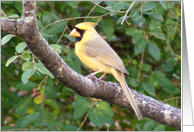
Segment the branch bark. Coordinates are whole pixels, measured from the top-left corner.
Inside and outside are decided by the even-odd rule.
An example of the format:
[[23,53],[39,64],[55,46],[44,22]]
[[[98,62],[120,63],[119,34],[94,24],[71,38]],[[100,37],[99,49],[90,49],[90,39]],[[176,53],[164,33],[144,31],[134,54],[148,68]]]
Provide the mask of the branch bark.
[[[118,83],[114,83],[108,82],[103,83],[93,76],[88,76],[84,77],[73,70],[68,66],[54,50],[50,47],[48,43],[41,35],[38,30],[36,19],[36,2],[32,1],[23,1],[23,14],[22,19],[18,21],[6,19],[1,19],[1,31],[10,34],[20,36],[26,43],[28,47],[37,58],[41,60],[45,67],[64,85],[70,88],[80,95],[86,97],[92,97],[101,99],[113,104],[132,110],[132,109],[122,89]],[[144,116],[166,125],[171,126],[177,129],[181,130],[181,110],[177,108],[171,106],[158,101],[150,97],[144,95],[133,90],[131,90],[133,94],[139,108]]]

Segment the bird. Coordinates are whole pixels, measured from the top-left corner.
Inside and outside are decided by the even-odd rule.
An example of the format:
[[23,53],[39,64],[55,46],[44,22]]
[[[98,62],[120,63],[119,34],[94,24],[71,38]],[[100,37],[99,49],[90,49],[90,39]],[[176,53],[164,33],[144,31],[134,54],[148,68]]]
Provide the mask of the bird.
[[143,119],[142,114],[137,105],[131,91],[128,86],[125,80],[125,76],[129,75],[128,71],[126,70],[122,60],[121,59],[118,55],[111,47],[97,32],[94,27],[96,23],[90,22],[83,22],[78,24],[77,24],[70,33],[69,36],[75,37],[75,53],[81,61],[83,63],[88,67],[94,71],[96,71],[90,75],[94,75],[98,73],[105,73],[98,79],[102,79],[106,74],[112,74],[117,81],[118,81],[126,96],[138,119],[139,120]]

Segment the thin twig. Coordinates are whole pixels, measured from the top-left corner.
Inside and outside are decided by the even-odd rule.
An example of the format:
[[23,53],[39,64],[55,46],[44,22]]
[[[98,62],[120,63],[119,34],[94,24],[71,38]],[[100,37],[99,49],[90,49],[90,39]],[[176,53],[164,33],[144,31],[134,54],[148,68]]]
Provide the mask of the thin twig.
[[62,19],[61,15],[57,12],[51,4],[47,1],[45,2],[48,3],[55,12],[60,18],[61,19]]
[[137,80],[139,83],[139,78],[142,65],[143,61],[144,54],[144,50],[143,50],[141,59],[139,71]]
[[[88,116],[88,111],[86,115],[84,118],[83,122],[82,123],[77,130],[78,132],[81,127],[82,127],[86,120]],[[91,109],[97,102],[97,100],[93,100],[89,109]]]
[[2,15],[3,13],[3,17],[4,15],[7,20],[8,18],[7,16],[2,9],[1,10]]
[[126,12],[122,21],[121,24],[122,25],[128,13],[136,1],[133,1],[130,6]]
[[[88,18],[89,16],[94,9],[97,5],[95,5],[90,11],[87,16]],[[86,17],[85,22],[87,19]]]
[[103,17],[109,14],[110,13],[106,13],[106,14],[100,16],[86,17],[77,17],[64,19],[56,21],[45,26],[40,32],[41,32],[48,27],[59,22],[72,20],[86,18],[96,18]]
[[67,24],[66,26],[60,37],[57,42],[57,45],[65,32],[67,28]]

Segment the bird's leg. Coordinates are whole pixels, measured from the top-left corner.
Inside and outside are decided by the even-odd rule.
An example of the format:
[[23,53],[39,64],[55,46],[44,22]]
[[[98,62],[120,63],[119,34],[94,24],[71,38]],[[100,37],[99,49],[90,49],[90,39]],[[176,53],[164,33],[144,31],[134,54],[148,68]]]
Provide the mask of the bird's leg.
[[105,77],[106,73],[105,73],[98,79],[101,80]]
[[98,71],[94,72],[88,75],[94,75],[92,76],[96,75],[96,74],[101,72],[102,71]]

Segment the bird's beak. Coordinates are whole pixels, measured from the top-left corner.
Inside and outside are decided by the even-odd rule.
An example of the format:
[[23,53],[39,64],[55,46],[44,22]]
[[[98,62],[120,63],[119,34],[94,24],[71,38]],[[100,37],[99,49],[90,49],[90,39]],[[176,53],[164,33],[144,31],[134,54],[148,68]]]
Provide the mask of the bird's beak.
[[80,33],[74,28],[70,33],[69,36],[76,37],[80,37]]

